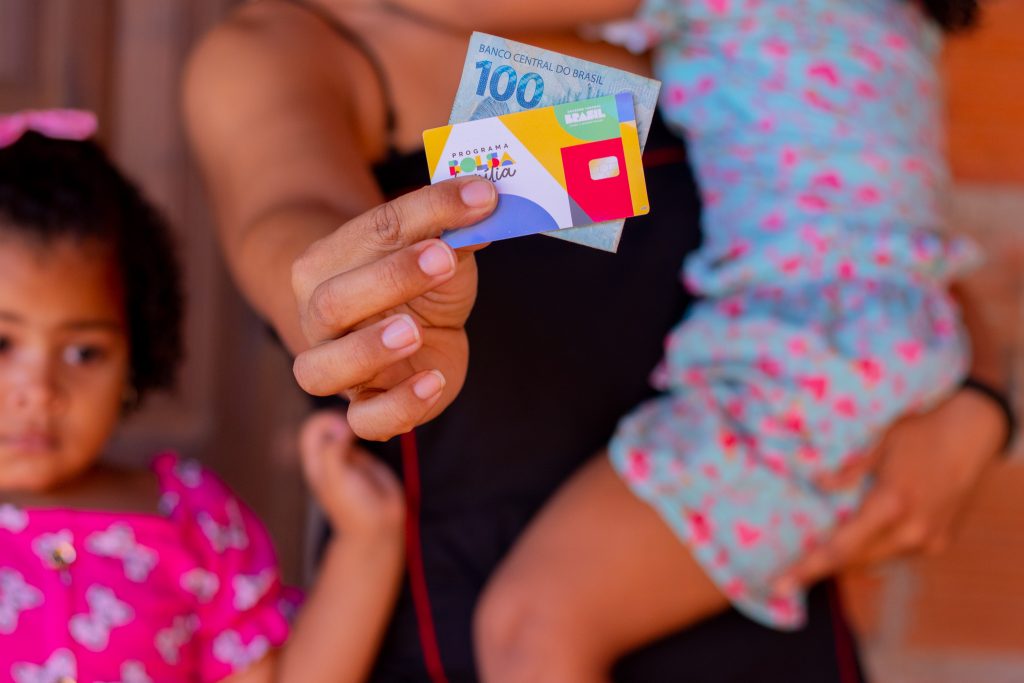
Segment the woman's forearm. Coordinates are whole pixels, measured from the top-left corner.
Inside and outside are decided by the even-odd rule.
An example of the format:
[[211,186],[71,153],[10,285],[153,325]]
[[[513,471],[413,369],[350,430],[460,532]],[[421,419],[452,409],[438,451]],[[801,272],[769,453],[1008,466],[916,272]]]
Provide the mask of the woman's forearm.
[[1002,389],[1006,387],[1007,381],[1005,364],[1001,360],[999,346],[992,330],[977,307],[977,299],[969,286],[958,284],[951,289],[951,293],[960,306],[962,319],[970,340],[972,355],[970,369],[970,375],[994,387]]
[[291,353],[298,354],[309,346],[300,327],[296,299],[292,286],[292,264],[315,241],[327,235],[345,221],[335,210],[323,205],[305,204],[278,208],[254,220],[249,227],[234,239],[226,238],[224,246],[235,279],[251,306],[270,323]]
[[410,13],[453,27],[466,30],[478,30],[506,34],[512,31],[536,31],[574,29],[585,23],[595,23],[629,17],[636,9],[641,0],[588,0],[584,2],[570,2],[552,3],[548,0],[520,0],[514,3],[492,2],[481,2],[477,0],[385,0],[388,4]]

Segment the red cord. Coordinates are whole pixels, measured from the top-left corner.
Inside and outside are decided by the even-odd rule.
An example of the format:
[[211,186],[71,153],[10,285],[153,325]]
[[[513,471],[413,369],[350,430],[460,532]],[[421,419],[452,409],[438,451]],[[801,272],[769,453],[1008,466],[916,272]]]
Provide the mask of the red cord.
[[844,612],[838,586],[835,580],[830,580],[827,585],[833,629],[833,635],[839,675],[841,683],[862,683],[863,679],[860,674],[848,625],[845,621]]
[[687,161],[686,151],[682,148],[677,146],[646,149],[642,155],[642,165],[646,168],[650,168]]
[[418,450],[415,432],[411,431],[401,436],[401,446],[404,476],[404,487],[407,510],[406,517],[406,555],[412,595],[417,618],[419,638],[427,671],[432,683],[448,683],[440,655],[435,627],[433,622],[423,562],[420,535],[420,488]]

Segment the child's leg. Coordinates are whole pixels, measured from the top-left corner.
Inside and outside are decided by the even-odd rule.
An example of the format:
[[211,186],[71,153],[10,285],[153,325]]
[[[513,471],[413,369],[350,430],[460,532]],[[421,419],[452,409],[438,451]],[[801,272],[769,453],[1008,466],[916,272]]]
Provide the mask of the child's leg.
[[487,683],[530,683],[544,681],[582,683],[608,680],[610,668],[619,657],[639,646],[725,608],[727,601],[655,510],[632,494],[602,453],[575,475],[537,516],[491,580],[477,608],[475,628],[476,648],[482,679]]

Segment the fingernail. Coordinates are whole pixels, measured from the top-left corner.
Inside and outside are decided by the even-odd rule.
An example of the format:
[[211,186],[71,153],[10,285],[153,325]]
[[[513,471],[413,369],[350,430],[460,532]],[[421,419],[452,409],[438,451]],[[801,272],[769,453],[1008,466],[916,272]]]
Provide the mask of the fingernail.
[[495,192],[494,186],[491,182],[484,180],[475,180],[464,184],[460,189],[460,195],[464,203],[468,206],[474,208],[480,208],[488,205],[492,202]]
[[446,274],[454,269],[456,265],[454,256],[451,250],[439,243],[434,243],[424,249],[418,258],[418,264],[422,272],[431,277],[438,276]]
[[325,441],[330,442],[338,442],[349,435],[349,430],[346,422],[340,418],[334,418],[329,421],[325,433]]
[[386,348],[395,350],[404,348],[416,342],[418,336],[416,327],[408,316],[402,315],[384,329],[381,336],[382,342]]
[[436,370],[432,370],[426,375],[415,382],[413,386],[413,393],[422,400],[426,400],[435,396],[443,389],[445,382],[443,375]]

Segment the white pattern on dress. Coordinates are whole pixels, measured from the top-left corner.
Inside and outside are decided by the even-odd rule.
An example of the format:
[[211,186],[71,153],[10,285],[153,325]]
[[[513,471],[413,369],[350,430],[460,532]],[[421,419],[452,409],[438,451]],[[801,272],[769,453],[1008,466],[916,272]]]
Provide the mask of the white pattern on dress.
[[218,576],[214,573],[199,567],[197,567],[182,574],[180,578],[180,584],[182,588],[192,594],[200,603],[205,604],[210,602],[220,589],[220,581]]
[[203,469],[201,464],[193,460],[179,460],[174,467],[174,474],[186,487],[194,489],[199,487],[202,483],[203,477]]
[[213,644],[213,655],[215,659],[230,666],[236,671],[246,668],[262,659],[270,649],[270,642],[265,636],[257,635],[247,644],[243,644],[240,634],[233,630],[226,630],[216,637]]
[[232,578],[232,585],[234,592],[233,605],[236,610],[243,611],[249,610],[257,604],[271,586],[276,575],[274,568],[266,568],[256,575],[249,575],[239,574]]
[[77,664],[72,651],[62,648],[53,652],[44,664],[40,665],[25,662],[15,663],[11,669],[11,674],[15,683],[51,683],[64,680],[73,680],[77,678]]
[[42,534],[35,539],[32,544],[33,550],[48,569],[66,569],[65,565],[60,558],[64,556],[62,548],[74,548],[74,535],[69,529],[63,529],[57,532]]
[[175,512],[180,502],[180,495],[174,491],[167,491],[162,493],[158,501],[157,506],[159,513],[165,516],[170,516]]
[[85,595],[90,612],[73,615],[68,623],[69,632],[76,642],[94,652],[100,652],[108,647],[111,630],[126,625],[134,619],[134,610],[130,605],[119,600],[111,589],[100,585],[93,585],[88,588]]
[[145,582],[158,560],[157,552],[138,543],[131,527],[124,523],[118,522],[111,525],[106,531],[93,533],[85,540],[86,548],[91,552],[99,556],[120,559],[123,564],[126,577],[137,583]]
[[14,533],[19,533],[27,527],[28,523],[28,513],[13,505],[9,504],[0,505],[0,528],[5,529]]
[[122,663],[120,671],[120,681],[116,683],[153,683],[153,681],[146,672],[143,663],[133,660],[129,660]]
[[222,525],[215,521],[211,515],[204,510],[197,515],[198,524],[216,552],[221,553],[228,549],[234,549],[243,550],[248,547],[249,541],[241,511],[238,502],[229,498],[225,504],[225,508],[228,519],[228,525]]
[[0,569],[0,633],[5,635],[13,633],[16,629],[19,619],[20,613],[43,604],[44,600],[43,592],[26,582],[21,574],[16,570],[4,567]]
[[175,617],[171,626],[160,630],[156,635],[154,645],[166,663],[170,665],[178,665],[180,658],[180,651],[190,640],[199,627],[199,619],[195,614]]

